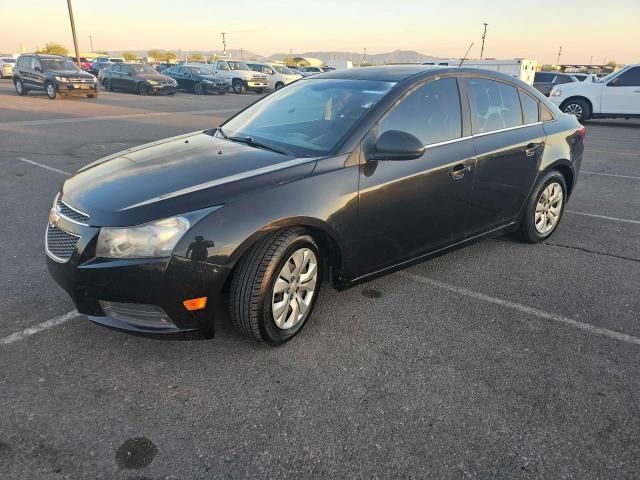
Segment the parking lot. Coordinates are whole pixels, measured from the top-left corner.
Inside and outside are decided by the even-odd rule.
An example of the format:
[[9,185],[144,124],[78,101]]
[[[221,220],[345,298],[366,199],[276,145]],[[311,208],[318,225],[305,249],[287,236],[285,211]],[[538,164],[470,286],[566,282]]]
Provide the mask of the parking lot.
[[67,175],[101,157],[142,143],[213,126],[259,97],[255,94],[198,96],[186,93],[162,97],[103,92],[98,99],[66,98],[50,101],[41,93],[18,98],[10,81],[0,81],[0,213],[2,217],[0,295],[0,478],[19,479],[382,478],[637,478],[640,470],[640,121],[595,121],[588,124],[583,172],[558,231],[544,244],[527,246],[509,237],[488,240],[339,293],[325,287],[309,324],[292,342],[274,350],[236,335],[222,306],[215,339],[161,339],[132,335],[95,325],[78,315],[66,294],[47,275],[43,242],[45,223],[53,199]]

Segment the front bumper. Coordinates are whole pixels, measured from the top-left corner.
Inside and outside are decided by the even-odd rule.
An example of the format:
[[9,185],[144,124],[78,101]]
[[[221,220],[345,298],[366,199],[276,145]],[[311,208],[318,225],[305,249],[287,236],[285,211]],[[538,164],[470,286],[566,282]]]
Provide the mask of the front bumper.
[[206,93],[216,93],[225,92],[225,93],[229,91],[231,87],[229,84],[206,84],[202,83],[203,88]]
[[[139,332],[160,333],[171,333],[196,330],[203,330],[212,335],[214,331],[214,313],[223,286],[229,274],[229,269],[207,263],[174,256],[166,258],[119,260],[95,258],[94,254],[99,229],[70,222],[62,217],[56,227],[80,237],[68,261],[62,262],[47,254],[47,265],[50,275],[69,295],[80,313],[85,314],[93,321],[113,327]],[[197,311],[188,311],[183,304],[185,300],[204,296],[208,297],[206,309]]]
[[166,94],[173,93],[177,92],[177,87],[172,85],[149,85],[149,91],[152,93],[157,94],[161,94],[165,93]]
[[269,86],[268,82],[247,81],[245,81],[245,87],[249,89],[267,89]]
[[98,83],[84,83],[64,82],[60,82],[56,84],[58,93],[62,94],[71,95],[81,95],[94,94],[94,95],[98,93]]

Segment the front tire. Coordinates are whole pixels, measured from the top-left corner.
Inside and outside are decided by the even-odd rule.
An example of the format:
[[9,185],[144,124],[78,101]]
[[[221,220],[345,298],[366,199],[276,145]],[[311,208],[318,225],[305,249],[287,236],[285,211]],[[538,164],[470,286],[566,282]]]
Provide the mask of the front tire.
[[322,258],[318,244],[308,232],[300,227],[287,230],[281,230],[268,234],[248,251],[237,265],[231,282],[230,308],[232,321],[244,336],[275,346],[287,342],[300,332],[306,323],[317,300],[321,281]]
[[591,115],[591,110],[590,105],[586,101],[579,98],[574,99],[569,99],[562,107],[562,112],[574,115],[580,122],[584,122],[590,119]]
[[557,228],[560,222],[565,208],[567,197],[567,188],[565,178],[560,172],[553,170],[542,177],[528,200],[518,233],[518,237],[524,242],[533,243],[539,243],[550,237]]
[[104,80],[103,78],[103,85],[105,89],[106,90],[111,92],[112,90],[113,92],[113,87],[109,78],[105,78]]
[[238,94],[242,94],[244,90],[244,86],[242,81],[238,79],[234,79],[232,83],[232,86],[234,93]]
[[53,83],[49,82],[45,84],[45,91],[48,98],[52,100],[56,99],[57,95],[57,91],[55,86]]
[[27,94],[28,90],[24,87],[24,85],[21,79],[16,79],[14,83],[14,86],[18,95],[22,96]]
[[284,87],[284,83],[281,82],[277,82],[275,86],[275,90],[278,90]]

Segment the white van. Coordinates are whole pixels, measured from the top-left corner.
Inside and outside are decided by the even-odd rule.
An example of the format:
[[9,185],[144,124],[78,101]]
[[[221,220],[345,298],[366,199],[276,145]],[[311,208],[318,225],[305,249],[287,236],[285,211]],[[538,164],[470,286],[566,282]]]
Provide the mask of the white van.
[[279,89],[288,84],[303,77],[302,76],[294,72],[287,67],[281,64],[273,63],[249,61],[250,62],[244,62],[254,71],[266,74],[269,84],[269,88],[275,90]]

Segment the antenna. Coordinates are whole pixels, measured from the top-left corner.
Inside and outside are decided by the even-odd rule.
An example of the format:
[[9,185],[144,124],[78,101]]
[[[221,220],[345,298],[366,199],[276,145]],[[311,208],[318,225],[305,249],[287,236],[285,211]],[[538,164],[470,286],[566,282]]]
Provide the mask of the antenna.
[[474,44],[474,42],[472,42],[469,47],[467,51],[461,61],[458,67],[461,67],[464,61],[466,60],[469,53]]

